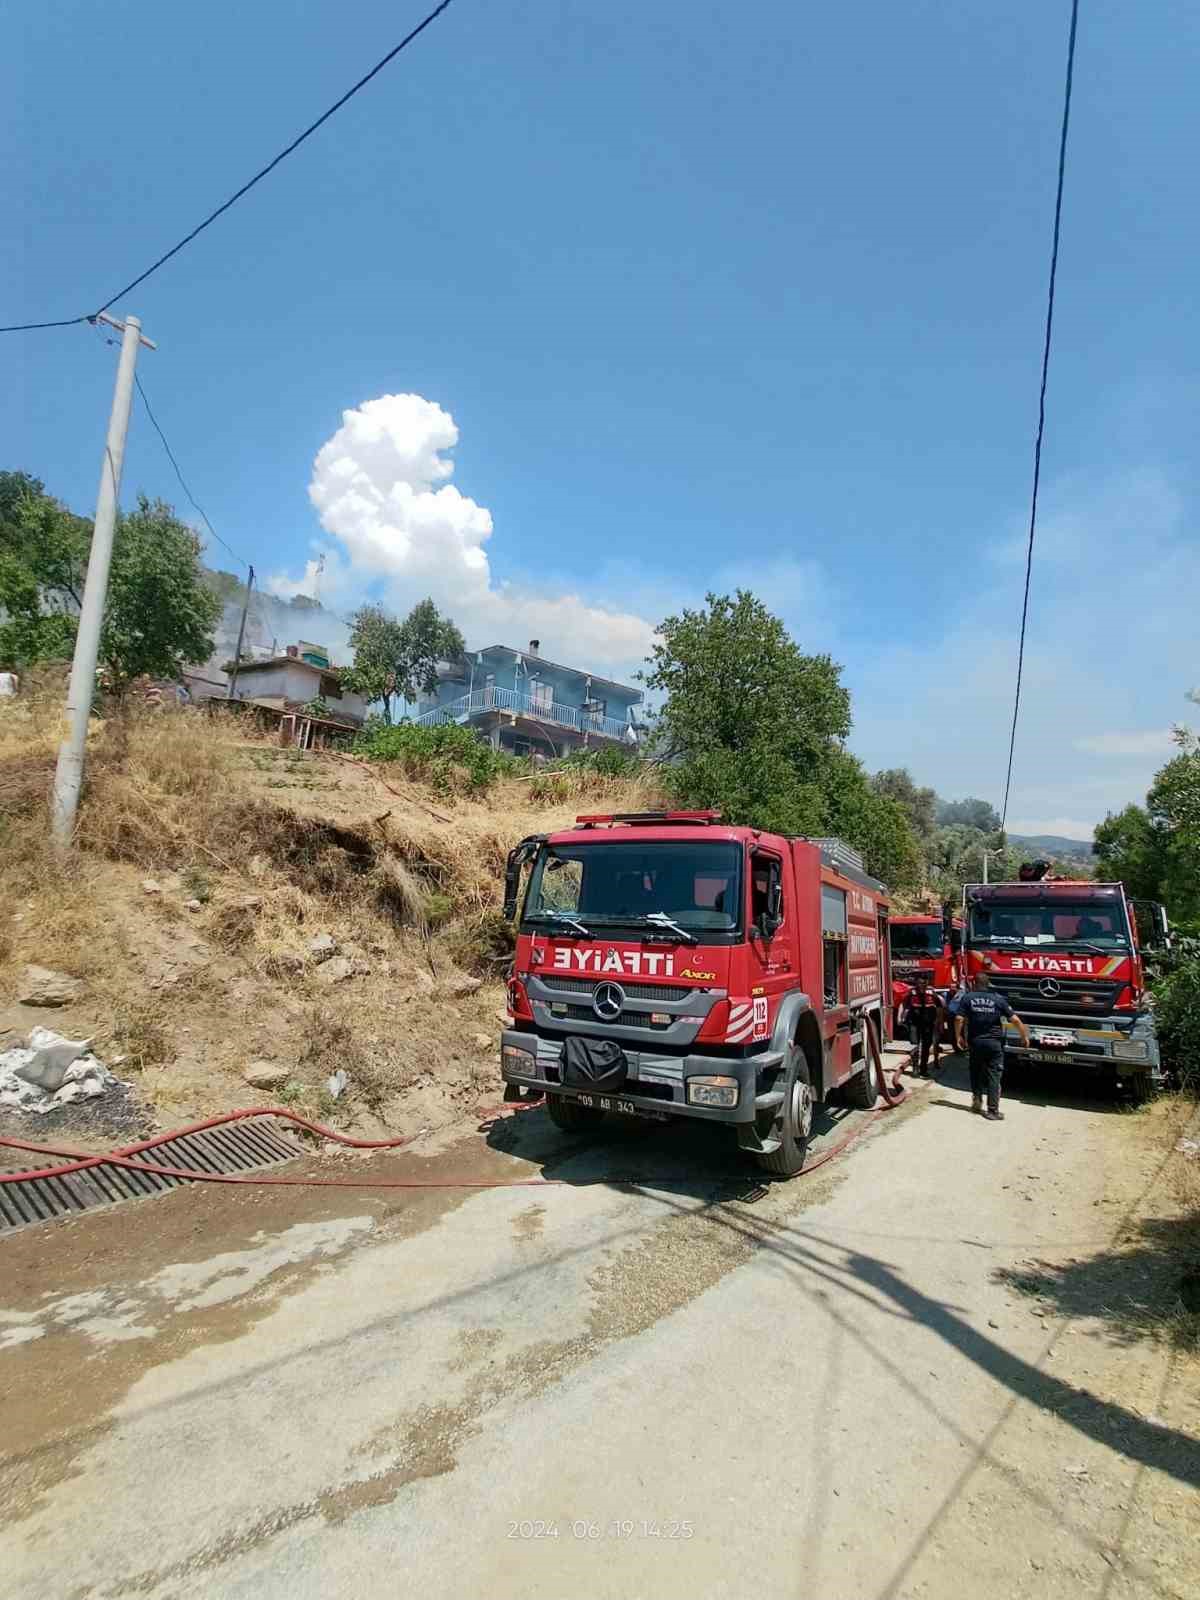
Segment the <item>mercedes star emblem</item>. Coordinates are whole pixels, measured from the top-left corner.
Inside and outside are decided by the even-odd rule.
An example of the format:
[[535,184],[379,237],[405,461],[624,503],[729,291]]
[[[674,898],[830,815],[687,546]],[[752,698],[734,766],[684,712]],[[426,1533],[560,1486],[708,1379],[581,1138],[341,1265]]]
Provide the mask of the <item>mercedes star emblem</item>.
[[1061,986],[1057,979],[1048,977],[1041,980],[1038,985],[1039,993],[1045,998],[1054,998],[1060,994]]
[[617,983],[606,982],[597,986],[593,994],[592,1001],[593,1010],[600,1019],[607,1022],[614,1021],[622,1012],[625,1000],[625,993]]

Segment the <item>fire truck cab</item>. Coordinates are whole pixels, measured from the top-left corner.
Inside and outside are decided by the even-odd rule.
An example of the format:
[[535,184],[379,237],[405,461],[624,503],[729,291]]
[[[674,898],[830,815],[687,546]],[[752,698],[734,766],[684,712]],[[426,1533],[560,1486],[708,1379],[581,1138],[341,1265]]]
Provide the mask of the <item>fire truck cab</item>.
[[508,858],[505,913],[520,914],[510,998],[512,1020],[502,1037],[501,1065],[509,1097],[540,1090],[555,1124],[576,1133],[598,1129],[606,1114],[716,1121],[734,1126],[739,1144],[769,1172],[790,1177],[803,1167],[816,1105],[840,1093],[854,1105],[873,1106],[877,1092],[873,1061],[892,1031],[887,892],[863,870],[861,859],[840,841],[791,838],[723,824],[717,812],[581,816],[573,829],[525,840]]

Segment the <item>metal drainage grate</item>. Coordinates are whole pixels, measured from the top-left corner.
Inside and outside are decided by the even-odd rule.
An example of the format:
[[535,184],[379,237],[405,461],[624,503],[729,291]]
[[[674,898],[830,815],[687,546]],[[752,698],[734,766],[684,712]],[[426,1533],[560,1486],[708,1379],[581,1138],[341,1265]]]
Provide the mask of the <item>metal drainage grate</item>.
[[[79,1173],[58,1178],[43,1178],[0,1184],[0,1232],[72,1215],[104,1205],[161,1194],[192,1180],[134,1171],[107,1162]],[[272,1119],[239,1122],[170,1139],[130,1159],[208,1173],[236,1173],[287,1162],[304,1153],[298,1143],[281,1132]],[[48,1163],[52,1158],[30,1157]]]

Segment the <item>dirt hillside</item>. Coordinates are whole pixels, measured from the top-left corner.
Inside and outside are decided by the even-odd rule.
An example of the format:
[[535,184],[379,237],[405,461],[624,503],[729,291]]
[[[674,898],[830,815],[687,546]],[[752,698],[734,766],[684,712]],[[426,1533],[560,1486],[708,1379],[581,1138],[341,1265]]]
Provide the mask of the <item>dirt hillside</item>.
[[[504,779],[480,796],[451,780],[435,789],[393,769],[331,752],[300,753],[248,735],[243,726],[196,712],[148,712],[95,727],[76,854],[64,863],[47,844],[46,800],[58,736],[56,699],[48,693],[0,710],[0,867],[6,890],[0,921],[0,1049],[19,1043],[36,1023],[84,1039],[132,1086],[134,1107],[95,1104],[36,1119],[39,1129],[69,1127],[73,1142],[98,1141],[137,1123],[174,1125],[207,1113],[265,1101],[289,1103],[345,1127],[430,1128],[498,1094],[497,1044],[510,939],[499,913],[504,857],[519,837],[568,822],[583,805],[644,806],[643,787],[589,775]],[[23,1005],[31,964],[81,980],[75,999],[53,1010]],[[327,1084],[341,1070],[349,1082],[336,1101]],[[253,1067],[269,1084],[253,1090],[244,1077]]]

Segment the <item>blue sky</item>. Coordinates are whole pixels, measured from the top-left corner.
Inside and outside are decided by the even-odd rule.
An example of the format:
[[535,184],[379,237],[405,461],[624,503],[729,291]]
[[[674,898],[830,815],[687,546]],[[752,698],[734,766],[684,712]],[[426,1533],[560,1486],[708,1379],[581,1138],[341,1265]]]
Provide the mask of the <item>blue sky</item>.
[[[581,665],[630,672],[657,618],[711,589],[747,584],[785,617],[799,642],[843,661],[855,701],[854,749],[873,767],[902,764],[946,794],[1001,795],[1014,664],[1068,5],[1054,0],[808,7],[649,0],[458,1],[424,36],[296,155],[128,301],[159,347],[140,372],[192,485],[220,533],[286,593],[324,548],[327,595],[343,610],[370,593],[403,607],[432,590],[478,643],[529,638]],[[1142,796],[1197,679],[1197,413],[1195,149],[1200,145],[1200,11],[1166,0],[1083,0],[1026,692],[1010,818],[1019,827],[1083,833],[1109,808]],[[14,0],[0,83],[0,170],[5,216],[22,221],[0,258],[5,320],[72,315],[108,298],[374,62],[423,12],[396,4],[169,7]],[[6,456],[82,512],[93,503],[115,352],[86,327],[3,339],[0,426]],[[135,414],[123,486],[182,501],[156,437]]]

